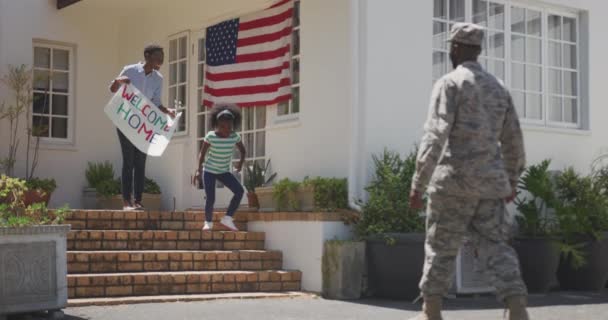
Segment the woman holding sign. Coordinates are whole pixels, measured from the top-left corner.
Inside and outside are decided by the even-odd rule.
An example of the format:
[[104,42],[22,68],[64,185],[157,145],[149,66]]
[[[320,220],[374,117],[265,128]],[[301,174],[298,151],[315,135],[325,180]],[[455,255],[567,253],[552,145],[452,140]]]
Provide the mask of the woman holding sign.
[[[163,63],[164,59],[164,52],[162,47],[158,45],[150,45],[144,48],[144,54],[145,62],[131,65],[125,66],[117,78],[110,84],[110,90],[113,94],[124,84],[130,83],[139,90],[163,112],[175,118],[175,111],[162,106],[161,97],[163,77],[158,70]],[[124,205],[123,210],[143,209],[144,207],[141,202],[144,187],[145,173],[146,154],[137,149],[121,131],[117,129],[123,157],[122,180],[121,184]],[[131,202],[132,191],[134,191],[135,203]]]
[[211,124],[214,129],[205,136],[198,159],[198,168],[195,173],[192,183],[204,186],[206,197],[204,231],[212,230],[213,226],[212,220],[215,201],[215,187],[218,180],[234,193],[226,214],[219,223],[233,231],[238,231],[232,217],[238,208],[244,194],[244,190],[240,183],[230,171],[235,146],[240,151],[240,161],[234,166],[237,172],[241,171],[246,155],[246,151],[240,136],[236,131],[241,123],[241,114],[238,106],[228,105],[218,105],[210,111]]

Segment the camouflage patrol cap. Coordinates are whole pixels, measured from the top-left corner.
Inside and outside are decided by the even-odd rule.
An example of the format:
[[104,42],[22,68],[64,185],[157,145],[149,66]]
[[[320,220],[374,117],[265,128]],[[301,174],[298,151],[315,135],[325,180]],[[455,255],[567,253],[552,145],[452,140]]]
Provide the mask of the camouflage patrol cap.
[[450,32],[449,40],[447,41],[452,42],[465,44],[472,45],[481,46],[484,35],[483,29],[479,26],[475,24],[469,23],[455,23]]

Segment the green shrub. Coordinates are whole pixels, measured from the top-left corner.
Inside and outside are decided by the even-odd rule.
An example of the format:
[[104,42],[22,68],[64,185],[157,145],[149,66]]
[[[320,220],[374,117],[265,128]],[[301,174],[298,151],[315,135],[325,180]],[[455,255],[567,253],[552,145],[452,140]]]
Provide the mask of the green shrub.
[[248,192],[253,193],[255,192],[255,188],[263,187],[268,185],[277,177],[277,173],[270,174],[270,160],[268,160],[263,168],[257,162],[253,162],[253,166],[245,166],[245,178],[244,185]]
[[51,193],[55,191],[57,187],[56,185],[56,181],[53,179],[45,179],[33,178],[27,181],[26,182],[26,186],[27,186],[29,190],[41,190],[47,193]]
[[380,234],[397,233],[424,232],[424,218],[416,211],[411,209],[409,205],[409,196],[412,180],[416,166],[416,150],[403,159],[398,153],[386,150],[379,156],[373,156],[373,161],[375,168],[374,178],[366,189],[369,194],[369,200],[362,205],[363,213],[355,228],[358,236],[363,237]]
[[99,183],[96,188],[97,194],[107,198],[117,195],[121,194],[121,183],[120,179],[113,179],[109,180],[106,180]]
[[144,193],[153,194],[161,194],[161,190],[159,186],[155,181],[151,179],[146,177],[145,179],[144,186]]
[[313,179],[305,178],[303,184],[305,186],[312,186],[314,189],[314,201],[316,209],[327,211],[333,211],[337,209],[343,209],[347,208],[348,202],[348,192],[347,179],[318,177]]
[[108,161],[101,163],[96,163],[88,162],[87,169],[85,173],[88,185],[92,188],[97,188],[99,184],[105,181],[112,180],[114,179],[114,172],[113,165]]
[[3,174],[0,177],[0,204],[4,206],[4,210],[14,210],[23,206],[23,202],[24,194],[28,189],[25,181],[17,178],[12,178],[7,176]]
[[36,225],[55,225],[63,223],[69,211],[68,207],[66,206],[60,209],[54,210],[49,210],[44,203],[31,204],[26,208],[11,208],[6,204],[0,204],[0,227],[24,227]]
[[299,204],[297,200],[296,195],[298,190],[301,185],[299,182],[295,182],[285,177],[273,186],[273,197],[277,203],[277,210],[290,210],[295,211],[299,209]]

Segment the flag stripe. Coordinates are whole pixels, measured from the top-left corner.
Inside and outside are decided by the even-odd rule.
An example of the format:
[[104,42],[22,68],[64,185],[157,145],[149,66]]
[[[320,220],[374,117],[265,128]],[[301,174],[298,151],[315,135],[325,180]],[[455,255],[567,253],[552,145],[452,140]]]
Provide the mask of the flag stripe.
[[286,95],[291,94],[291,86],[286,86],[280,88],[277,92],[267,93],[253,94],[249,94],[234,96],[225,96],[219,97],[207,94],[205,97],[205,99],[219,103],[251,103],[259,101],[270,101],[275,99],[278,97]]
[[[258,101],[250,102],[241,102],[237,103],[238,106],[243,107],[244,107],[267,106],[279,103],[290,100],[292,98],[291,94],[286,94],[288,95],[283,95],[275,98],[271,100]],[[213,106],[213,102],[204,99],[203,104],[206,107],[211,107]]]
[[293,27],[289,26],[278,32],[245,38],[239,38],[237,42],[237,48],[240,47],[248,46],[262,43],[267,42],[275,41],[287,36],[291,35],[292,28]]
[[240,22],[242,23],[246,23],[252,21],[261,19],[267,17],[273,16],[285,11],[288,8],[292,8],[293,6],[293,1],[288,1],[291,3],[285,3],[279,6],[269,8],[265,10],[246,15],[239,18]]
[[292,0],[283,0],[271,6],[270,8],[273,8],[281,6],[285,4],[290,1]]
[[288,8],[287,10],[279,14],[259,19],[246,22],[241,22],[239,26],[239,31],[245,31],[253,29],[265,27],[281,23],[286,20],[291,18],[293,15],[293,8]]
[[277,58],[282,57],[290,53],[290,44],[288,44],[283,47],[278,49],[264,52],[253,53],[249,54],[237,55],[237,63],[251,62],[265,60],[271,60]]
[[286,61],[281,66],[263,69],[255,70],[249,70],[233,72],[216,73],[212,73],[207,71],[205,75],[206,82],[211,81],[225,81],[250,78],[263,77],[280,74],[284,69],[288,69],[290,66],[290,62]]
[[[211,88],[216,89],[234,88],[241,87],[246,87],[258,85],[262,85],[275,84],[277,81],[277,75],[274,74],[266,77],[261,77],[240,79],[219,81],[214,81],[208,80],[204,83]],[[289,77],[289,73],[282,71],[283,77]]]
[[216,97],[221,96],[227,96],[242,95],[251,94],[268,93],[275,92],[282,87],[291,85],[290,78],[283,78],[277,83],[267,84],[261,85],[247,86],[227,88],[222,89],[212,88],[208,86],[205,86],[205,92]]
[[275,59],[263,61],[258,61],[238,63],[229,65],[213,66],[207,66],[207,69],[210,73],[217,74],[228,72],[232,72],[252,70],[259,70],[266,69],[278,66],[284,64],[285,61],[289,61],[290,58],[288,54]]
[[[247,38],[264,34],[268,34],[277,32],[283,30],[286,26],[291,26],[293,22],[291,18],[290,18],[278,24],[273,24],[275,25],[244,31],[239,31],[239,37],[243,38]],[[242,47],[238,49],[249,48],[247,47]]]

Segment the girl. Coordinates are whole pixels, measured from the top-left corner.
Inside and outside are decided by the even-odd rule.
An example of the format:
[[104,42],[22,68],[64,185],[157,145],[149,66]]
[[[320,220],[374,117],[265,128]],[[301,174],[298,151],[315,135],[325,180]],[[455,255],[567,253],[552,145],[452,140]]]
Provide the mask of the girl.
[[240,172],[246,156],[246,150],[237,131],[241,123],[241,111],[236,105],[219,105],[210,110],[211,125],[214,129],[205,136],[199,156],[197,170],[194,175],[193,184],[202,181],[206,195],[205,216],[206,220],[202,231],[207,231],[213,228],[212,220],[215,201],[216,181],[220,181],[234,193],[226,214],[219,222],[232,231],[238,231],[232,217],[240,205],[244,192],[243,188],[240,183],[230,171],[233,153],[236,146],[240,152],[240,160],[235,166],[235,171]]

